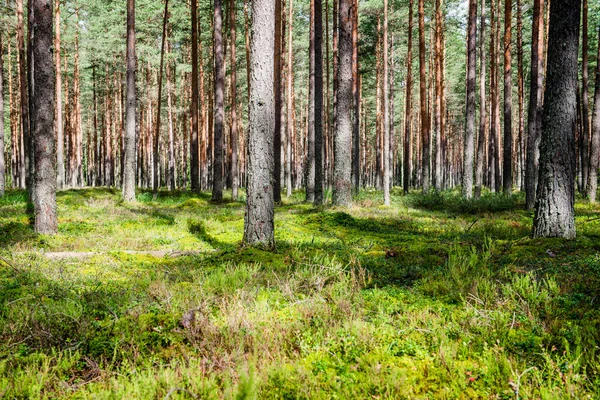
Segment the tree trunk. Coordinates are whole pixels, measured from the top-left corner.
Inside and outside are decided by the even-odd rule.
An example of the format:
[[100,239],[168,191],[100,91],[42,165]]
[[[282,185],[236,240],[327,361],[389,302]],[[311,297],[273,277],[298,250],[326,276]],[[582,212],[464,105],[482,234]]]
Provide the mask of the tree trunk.
[[388,0],[384,0],[384,14],[383,37],[383,179],[384,205],[388,206],[391,204],[390,195],[390,158],[389,154],[390,150],[390,121],[389,117],[390,113],[389,94],[389,84],[388,35]]
[[322,47],[323,37],[322,8],[323,10],[322,0],[314,0],[314,68],[315,72],[314,83],[314,109],[315,113],[314,118],[315,152],[315,194],[314,205],[322,205],[324,201],[324,148],[323,121],[323,64]]
[[237,74],[236,51],[236,15],[235,2],[234,0],[230,0],[230,15],[229,19],[230,29],[230,33],[231,77],[231,95],[231,116],[230,139],[232,155],[231,158],[230,173],[232,186],[232,200],[237,201],[238,195],[238,128],[237,105]]
[[420,99],[421,121],[422,158],[422,188],[424,193],[429,192],[430,188],[430,125],[427,101],[427,89],[425,35],[425,23],[424,0],[419,0],[418,12],[419,14],[419,59],[420,81]]
[[159,159],[160,155],[159,148],[159,142],[161,119],[162,89],[162,83],[164,64],[164,57],[166,38],[167,31],[166,30],[168,18],[168,4],[169,0],[165,0],[165,5],[163,19],[162,39],[161,44],[160,64],[158,74],[158,88],[156,118],[156,122],[154,135],[153,156],[153,188],[154,196],[156,196],[160,185],[159,164]]
[[[167,177],[167,185],[171,191],[175,190],[176,183],[175,162],[176,164],[175,155],[175,142],[173,108],[173,87],[174,83],[172,80],[172,75],[170,61],[166,66],[167,90],[168,123],[168,168],[166,169]],[[167,50],[170,54],[170,43],[167,43]]]
[[435,147],[435,156],[434,160],[435,168],[435,173],[434,178],[436,191],[440,191],[443,189],[442,166],[442,155],[441,146],[443,134],[442,109],[443,85],[443,53],[442,48],[443,22],[443,5],[442,0],[436,0],[435,25],[436,23],[435,36],[435,113],[436,140]]
[[581,104],[582,122],[583,128],[581,132],[581,145],[580,149],[581,153],[582,193],[586,194],[586,188],[588,180],[590,162],[589,145],[590,140],[589,117],[589,102],[588,63],[588,0],[582,0],[582,65],[581,63],[582,73]]
[[471,198],[473,195],[473,170],[476,106],[475,96],[476,80],[476,34],[477,4],[476,0],[469,0],[469,10],[467,34],[467,64],[466,101],[466,130],[464,146],[464,152],[462,193],[465,198]]
[[287,99],[287,147],[286,151],[287,155],[286,160],[286,193],[289,198],[292,194],[292,151],[294,136],[294,123],[293,114],[294,110],[293,105],[294,90],[293,83],[293,7],[293,0],[290,0],[289,7],[289,14],[288,21],[289,25],[288,34],[288,58]]
[[224,91],[225,71],[222,16],[222,0],[214,0],[214,61],[215,65],[214,80],[214,94],[215,98],[214,109],[214,133],[213,147],[214,151],[213,164],[213,176],[212,201],[220,202],[223,198],[223,158],[224,146],[223,142],[224,120]]
[[274,85],[274,57],[273,50],[274,46],[275,0],[253,0],[252,5],[252,12],[251,75],[248,151],[248,176],[246,208],[243,243],[250,245],[261,245],[269,249],[275,248],[274,234],[274,220],[273,173],[274,165],[273,150],[273,135],[275,122]]
[[410,187],[411,175],[411,165],[412,143],[411,133],[412,119],[412,37],[413,15],[413,0],[409,0],[408,31],[407,67],[406,84],[405,118],[404,135],[404,153],[403,162],[404,166],[403,181],[403,189],[405,194],[408,194]]
[[333,204],[337,206],[349,206],[352,200],[351,195],[352,184],[351,179],[351,158],[352,124],[351,114],[352,108],[352,25],[351,0],[339,0],[339,10],[338,14],[339,22],[338,57],[337,86],[337,121],[335,129],[334,152],[334,171]]
[[525,157],[524,152],[524,84],[523,57],[523,38],[522,5],[522,0],[517,0],[517,57],[518,79],[518,123],[517,170],[517,185],[521,191],[524,189],[523,184],[524,161]]
[[485,0],[481,0],[480,33],[480,79],[479,83],[480,99],[480,110],[479,131],[477,149],[475,181],[475,197],[479,198],[481,195],[483,183],[484,163],[486,136],[487,117],[486,108],[486,88],[485,84],[486,70],[485,43]]
[[33,181],[34,187],[35,232],[41,234],[55,234],[57,230],[56,199],[56,183],[54,121],[54,84],[54,61],[52,57],[53,35],[52,6],[45,0],[32,0],[32,6],[31,10],[35,32],[32,39],[32,61],[33,92],[34,92],[32,109],[34,158],[35,177]]
[[533,232],[533,237],[558,237],[574,239],[576,234],[574,215],[574,186],[575,170],[574,131],[577,112],[576,107],[579,24],[581,0],[552,0],[551,6],[547,69],[547,79],[544,102],[540,151],[540,169]]
[[503,193],[509,196],[512,192],[512,153],[513,149],[512,120],[512,88],[511,57],[511,37],[512,15],[512,0],[505,0],[504,61],[504,123],[503,158]]
[[191,81],[191,102],[190,106],[191,126],[190,155],[190,164],[191,186],[192,192],[200,192],[199,149],[198,135],[199,129],[199,118],[198,114],[199,110],[198,77],[198,35],[197,0],[191,0],[191,62],[192,66]]
[[274,45],[274,96],[275,108],[274,147],[274,201],[281,204],[281,114],[282,90],[281,81],[282,73],[281,69],[282,61],[281,55],[282,47],[282,0],[275,0],[275,23],[274,28],[275,32]]
[[[353,67],[353,130],[352,163],[352,178],[354,193],[358,194],[360,187],[360,171],[361,166],[360,159],[360,111],[359,88],[359,75],[358,52],[358,26],[359,22],[358,15],[358,0],[354,0],[353,7],[353,24],[352,37],[353,53],[352,57]],[[329,104],[329,99],[326,103]]]
[[62,92],[61,55],[60,57],[61,48],[60,25],[60,1],[55,1],[55,26],[54,49],[56,72],[55,71],[56,81],[56,118],[57,146],[56,153],[57,175],[57,190],[63,189],[65,176],[64,161],[64,148],[63,125]]
[[526,208],[531,211],[535,206],[539,163],[539,146],[541,134],[543,79],[544,57],[543,58],[544,44],[543,9],[544,0],[534,0],[532,36],[531,64],[530,81],[530,96],[528,114],[527,150],[525,182],[526,186]]
[[20,98],[21,118],[21,130],[22,134],[21,141],[21,163],[20,167],[21,173],[21,180],[23,187],[27,187],[31,194],[31,184],[29,170],[29,162],[30,158],[29,149],[31,140],[29,118],[29,101],[27,81],[28,76],[27,71],[24,38],[24,27],[23,4],[23,0],[16,0],[17,18],[17,38],[19,77]]
[[314,129],[315,125],[315,62],[316,55],[315,48],[315,0],[310,0],[310,11],[309,66],[309,76],[308,105],[309,111],[308,115],[307,138],[307,155],[305,167],[306,169],[306,202],[314,202],[315,198],[315,133]]
[[[587,196],[590,202],[595,204],[598,184],[598,169],[600,166],[600,46],[598,46],[598,54],[596,60],[595,89],[592,122],[592,136],[590,152],[590,166],[587,190]],[[599,32],[599,40],[600,38],[600,30]]]
[[135,39],[135,0],[127,0],[127,52],[126,56],[127,68],[126,120],[125,143],[125,149],[123,171],[123,195],[124,201],[129,202],[135,201],[135,184],[136,162],[136,62]]
[[[3,197],[5,192],[5,175],[4,136],[4,99],[3,62],[3,51],[2,34],[0,34],[0,197]],[[7,56],[10,57],[10,52]]]

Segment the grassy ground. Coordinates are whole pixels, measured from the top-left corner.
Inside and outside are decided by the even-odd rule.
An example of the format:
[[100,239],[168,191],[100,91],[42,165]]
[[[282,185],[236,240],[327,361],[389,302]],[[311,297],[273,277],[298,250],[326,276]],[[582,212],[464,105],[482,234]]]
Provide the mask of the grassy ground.
[[[379,192],[362,192],[351,209],[314,208],[301,202],[302,193],[288,199],[276,210],[276,253],[239,248],[243,227],[243,202],[210,203],[208,195],[162,194],[155,202],[149,193],[140,194],[136,205],[123,204],[117,191],[89,188],[59,193],[59,234],[53,237],[35,236],[30,226],[23,192],[9,192],[0,204],[0,398],[182,398],[283,398],[287,399],[354,398],[595,398],[600,389],[599,345],[600,341],[600,208],[577,202],[577,241],[529,239],[532,215],[524,210],[523,199],[487,195],[477,201],[464,201],[455,194],[393,196],[393,207],[382,207]],[[88,258],[50,260],[44,252],[96,252]],[[132,250],[201,251],[157,258],[147,254],[127,254]]]

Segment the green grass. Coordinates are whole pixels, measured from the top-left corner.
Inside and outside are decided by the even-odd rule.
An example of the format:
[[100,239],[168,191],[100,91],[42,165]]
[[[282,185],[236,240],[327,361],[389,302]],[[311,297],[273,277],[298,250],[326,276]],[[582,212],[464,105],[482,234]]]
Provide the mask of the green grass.
[[[455,191],[427,196],[394,192],[392,207],[383,207],[380,192],[362,191],[352,209],[314,208],[301,202],[302,193],[296,193],[276,209],[276,252],[238,246],[242,237],[244,205],[240,202],[211,203],[209,194],[161,193],[155,201],[150,193],[139,193],[137,205],[123,204],[117,191],[104,188],[63,191],[58,195],[59,234],[52,237],[34,235],[26,209],[26,193],[9,191],[0,201],[0,361],[0,398],[186,399],[255,398],[309,399],[332,398],[488,398],[513,399],[596,398],[600,388],[599,346],[600,338],[600,207],[577,201],[577,241],[529,239],[532,214],[524,210],[523,196],[504,197],[486,193],[480,200],[465,201]],[[91,257],[50,260],[44,252],[95,252]],[[176,258],[124,253],[131,251],[195,251]]]

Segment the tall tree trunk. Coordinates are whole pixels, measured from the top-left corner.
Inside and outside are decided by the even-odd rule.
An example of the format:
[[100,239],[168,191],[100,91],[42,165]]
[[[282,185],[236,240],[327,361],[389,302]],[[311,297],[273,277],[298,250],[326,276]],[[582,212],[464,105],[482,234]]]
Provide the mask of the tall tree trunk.
[[524,88],[523,55],[523,33],[522,10],[522,0],[517,0],[517,48],[518,88],[518,116],[517,159],[517,185],[521,191],[523,189],[524,154]]
[[412,37],[413,15],[413,0],[409,0],[408,33],[407,64],[406,87],[405,115],[404,138],[404,150],[403,165],[404,163],[403,185],[404,193],[408,194],[410,187],[411,175],[411,165],[412,143],[411,131],[412,123]]
[[230,169],[232,188],[232,199],[237,202],[238,194],[238,128],[237,105],[237,73],[236,50],[236,15],[235,2],[234,0],[230,0],[230,15],[229,19],[230,29],[230,37],[231,73],[230,77],[231,81],[231,115],[230,140],[232,153]]
[[[354,0],[353,7],[353,23],[352,38],[353,52],[352,56],[353,68],[353,130],[352,163],[352,178],[354,193],[358,194],[360,187],[360,170],[361,166],[360,161],[360,111],[359,88],[359,75],[358,52],[358,26],[359,22],[358,15],[358,0]],[[329,107],[329,100],[327,100],[327,110]]]
[[308,103],[309,111],[308,117],[307,142],[306,178],[306,202],[314,202],[315,198],[315,150],[315,93],[316,69],[315,60],[316,56],[315,41],[315,0],[310,0],[310,11],[309,66],[309,88],[308,93],[309,99]]
[[[81,100],[80,70],[79,53],[79,25],[75,28],[74,49],[74,72],[73,76],[74,84],[74,96],[73,100],[74,104],[75,121],[74,125],[76,138],[76,155],[75,153],[76,165],[75,178],[72,182],[73,186],[83,186],[83,132],[82,123]],[[79,13],[76,9],[76,17],[79,21]]]
[[442,111],[443,85],[443,59],[442,48],[443,16],[443,4],[442,0],[436,0],[436,4],[435,21],[436,25],[435,34],[435,77],[436,81],[435,88],[435,122],[436,132],[435,155],[435,176],[434,174],[436,191],[440,191],[443,189],[442,166],[442,153],[441,148],[443,133]]
[[31,62],[34,67],[32,73],[34,90],[32,113],[33,128],[34,164],[35,170],[34,187],[35,233],[54,235],[57,231],[56,194],[56,171],[54,159],[55,153],[54,120],[54,61],[52,57],[53,35],[52,7],[48,5],[48,0],[32,0],[32,6],[31,10],[35,32],[32,36],[32,57]]
[[581,106],[583,128],[581,132],[582,136],[580,149],[581,153],[582,193],[586,194],[586,188],[588,181],[590,159],[589,154],[590,131],[589,116],[589,104],[588,61],[588,0],[582,0],[582,62],[581,66],[582,70]]
[[389,206],[391,202],[390,197],[390,158],[389,154],[390,150],[390,120],[389,116],[390,112],[389,95],[389,83],[388,36],[388,0],[384,0],[384,14],[383,37],[383,121],[383,179],[384,205]]
[[[170,62],[166,66],[167,90],[168,123],[168,167],[166,171],[167,173],[167,185],[171,191],[175,190],[176,183],[175,162],[176,164],[175,155],[175,142],[173,108],[173,94],[172,92],[174,83],[172,80],[172,72]],[[167,50],[170,54],[170,43],[167,43]]]
[[339,20],[338,59],[337,84],[338,95],[337,100],[337,122],[335,130],[334,153],[334,171],[333,204],[337,206],[349,206],[351,202],[351,191],[352,187],[351,176],[351,157],[352,123],[351,115],[352,107],[352,25],[351,0],[339,0],[339,9],[338,16]]
[[224,92],[225,70],[224,53],[222,11],[222,0],[214,0],[214,63],[215,67],[214,76],[214,136],[213,145],[214,147],[212,201],[220,202],[223,198],[223,173],[224,139],[223,135],[224,129]]
[[315,152],[315,197],[314,201],[315,205],[321,205],[324,201],[324,149],[323,120],[323,64],[322,47],[323,37],[322,8],[323,10],[322,0],[314,0],[314,67],[315,71],[314,96],[314,109],[315,113],[314,118]]
[[479,51],[480,55],[480,73],[479,78],[480,110],[479,131],[477,147],[476,169],[475,178],[475,197],[479,198],[481,195],[483,183],[484,163],[486,136],[487,117],[486,108],[486,88],[485,84],[486,70],[485,43],[485,23],[486,19],[485,14],[485,0],[481,0],[480,33],[480,47]]
[[282,60],[281,56],[282,46],[282,0],[275,0],[275,20],[274,57],[274,86],[275,116],[274,139],[274,201],[281,204],[281,115],[282,90],[281,83],[281,70]]
[[165,0],[165,5],[163,19],[163,23],[161,47],[160,62],[158,74],[158,92],[157,99],[156,122],[154,135],[153,156],[153,186],[154,196],[156,196],[160,185],[159,164],[159,159],[160,155],[159,148],[159,142],[161,119],[162,91],[162,84],[164,65],[164,56],[167,30],[166,30],[168,19],[168,4],[169,0]]
[[532,210],[535,206],[539,164],[539,147],[541,135],[543,80],[544,56],[543,58],[544,44],[544,26],[543,28],[544,15],[543,10],[544,0],[534,0],[533,16],[532,39],[529,104],[528,115],[527,149],[525,183],[526,185],[526,206],[528,210]]
[[512,169],[513,137],[512,132],[512,93],[511,50],[512,5],[512,0],[505,0],[504,53],[504,123],[503,158],[503,193],[509,196],[512,192],[512,182],[513,178]]
[[533,237],[560,237],[570,239],[575,238],[574,201],[575,156],[574,151],[574,130],[576,118],[577,69],[578,55],[579,24],[581,0],[552,0],[550,13],[548,47],[547,79],[544,102],[540,151],[540,169],[533,232]]
[[476,0],[469,0],[469,10],[467,34],[467,59],[466,106],[466,130],[464,146],[463,178],[462,187],[462,193],[465,198],[471,198],[473,195],[473,170],[476,106],[475,96],[476,82],[476,35],[477,5]]
[[273,52],[274,44],[275,2],[271,0],[253,0],[252,5],[252,11],[251,76],[248,154],[248,173],[247,196],[243,243],[250,245],[261,245],[269,249],[275,248],[274,234],[274,219],[273,176],[274,163],[273,152],[273,135],[275,122],[274,85],[274,56]]
[[500,45],[501,41],[500,36],[500,20],[501,0],[498,0],[498,5],[495,24],[495,36],[494,61],[495,65],[494,80],[494,99],[493,103],[494,107],[494,114],[495,138],[494,155],[496,168],[494,169],[495,177],[495,192],[500,192],[502,188],[501,173],[501,165],[502,158],[501,156],[500,107]]
[[[0,197],[3,197],[5,192],[5,164],[4,147],[5,149],[4,140],[4,87],[3,74],[4,70],[3,63],[3,49],[2,34],[0,34]],[[10,53],[9,51],[8,57],[10,57]]]
[[126,118],[125,145],[123,172],[123,195],[124,201],[129,202],[135,201],[135,190],[136,184],[135,180],[136,170],[136,62],[135,39],[135,0],[127,0],[127,52],[126,56],[127,70]]
[[190,158],[191,191],[195,192],[200,192],[199,149],[198,135],[199,129],[199,118],[198,114],[199,110],[198,77],[198,33],[197,0],[191,0],[191,62],[192,66],[191,81],[191,103],[190,107],[191,125]]
[[27,71],[24,38],[24,27],[23,4],[23,0],[16,0],[17,26],[17,41],[19,76],[20,98],[21,120],[21,130],[22,134],[21,141],[21,182],[31,191],[29,168],[29,162],[30,158],[29,149],[30,139],[29,108],[29,101],[27,81],[28,76]]
[[293,83],[293,0],[290,0],[289,5],[289,13],[288,22],[289,26],[288,33],[288,57],[287,100],[287,147],[286,151],[287,155],[286,160],[286,193],[289,198],[292,194],[292,156],[293,152],[292,150],[294,138],[294,121],[293,114],[294,110],[293,105],[294,90]]
[[427,89],[425,35],[425,23],[424,0],[419,0],[418,12],[419,14],[419,60],[420,82],[420,99],[421,121],[422,158],[422,188],[424,193],[429,192],[430,188],[430,125],[427,101]]
[[[590,153],[590,166],[587,190],[587,196],[590,202],[595,204],[598,184],[598,169],[600,166],[600,46],[598,46],[598,52],[596,60],[595,87],[593,112],[592,121],[592,133]],[[599,44],[600,42],[600,30],[599,32]]]
[[64,148],[63,125],[62,92],[61,56],[60,17],[60,1],[55,1],[55,28],[54,47],[56,75],[56,116],[57,148],[56,152],[57,174],[57,189],[62,189],[64,185],[65,174],[64,163]]

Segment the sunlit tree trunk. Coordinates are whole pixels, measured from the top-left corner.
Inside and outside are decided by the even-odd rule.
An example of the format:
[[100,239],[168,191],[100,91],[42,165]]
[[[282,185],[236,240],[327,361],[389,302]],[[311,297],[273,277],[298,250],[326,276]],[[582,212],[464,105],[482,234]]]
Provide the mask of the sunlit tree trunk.
[[513,178],[512,169],[513,142],[512,125],[512,80],[511,39],[512,17],[512,0],[505,0],[504,53],[504,129],[503,152],[503,193],[509,196],[512,192],[512,182]]
[[420,82],[420,95],[421,131],[422,151],[421,158],[422,188],[424,193],[429,192],[430,188],[430,125],[427,101],[426,53],[425,42],[425,23],[424,0],[419,0],[418,12],[419,16],[419,60]]
[[309,74],[308,103],[309,113],[308,115],[306,161],[305,167],[306,169],[306,202],[314,203],[315,197],[315,133],[314,129],[315,125],[315,71],[315,18],[315,0],[310,0],[309,55]]
[[404,166],[403,175],[403,185],[404,193],[407,194],[410,188],[411,175],[412,134],[411,136],[412,118],[412,37],[413,15],[413,0],[409,0],[408,31],[408,36],[407,61],[406,90],[404,136],[404,153],[403,162]]
[[590,162],[589,145],[590,140],[589,107],[588,58],[588,0],[582,0],[582,65],[581,63],[582,73],[581,102],[581,115],[582,119],[581,144],[580,148],[581,154],[582,193],[586,194],[586,188],[588,180]]
[[480,62],[479,87],[480,107],[479,132],[478,136],[476,164],[475,183],[475,197],[479,198],[481,195],[483,183],[485,147],[486,143],[486,128],[487,124],[486,101],[486,87],[485,83],[486,73],[485,36],[485,25],[486,21],[485,10],[485,0],[481,0],[480,29],[480,42],[479,46]]
[[232,153],[230,169],[232,193],[232,199],[237,202],[238,194],[238,128],[237,105],[237,73],[236,50],[236,16],[235,1],[230,0],[230,17],[229,21],[230,25],[230,38],[231,42],[230,46],[231,66],[231,73],[230,77],[231,81],[231,92],[230,96],[231,106],[231,116],[230,137],[231,149]]
[[161,119],[162,89],[162,84],[164,65],[164,57],[166,38],[167,30],[166,30],[168,18],[168,0],[166,0],[164,10],[162,35],[160,61],[158,76],[158,92],[157,99],[156,122],[154,135],[153,154],[153,187],[154,195],[156,196],[160,185],[159,164],[160,153],[159,150],[159,142]]
[[197,0],[191,0],[191,64],[192,69],[191,78],[191,102],[190,106],[191,126],[190,155],[190,167],[191,189],[194,192],[200,192],[199,149],[199,110],[198,77],[198,33]]
[[467,34],[467,71],[466,94],[466,130],[464,146],[464,152],[462,193],[465,198],[471,198],[473,195],[473,172],[474,150],[475,126],[475,120],[476,104],[475,100],[476,80],[476,34],[477,4],[476,0],[469,0],[469,10]]
[[274,95],[275,107],[274,148],[274,200],[277,204],[281,202],[281,130],[282,132],[281,119],[282,85],[281,87],[282,73],[281,69],[282,63],[282,0],[275,0],[275,24],[274,28],[275,32],[274,47]]
[[[598,52],[596,60],[595,85],[594,103],[592,121],[592,136],[590,146],[590,166],[587,190],[587,196],[590,202],[595,204],[598,184],[598,169],[600,166],[600,46],[598,46]],[[599,40],[600,38],[600,31],[599,33]]]
[[[352,57],[353,65],[353,125],[352,170],[352,177],[354,192],[358,193],[360,189],[360,178],[361,172],[360,153],[360,111],[359,88],[359,74],[358,51],[358,26],[359,22],[358,15],[358,0],[354,0],[353,9],[353,28],[352,35],[353,53]],[[327,100],[327,104],[329,105],[329,100]]]
[[213,147],[214,145],[212,201],[221,201],[223,197],[223,173],[224,139],[223,135],[224,129],[224,90],[225,72],[224,51],[222,18],[223,12],[222,0],[214,0],[214,17],[213,21],[214,27],[214,64],[215,68],[214,75],[214,132]]
[[314,81],[314,113],[315,157],[315,197],[314,201],[315,205],[321,205],[324,201],[324,148],[323,121],[323,67],[322,44],[323,41],[322,14],[323,5],[321,0],[314,0],[314,68],[315,72]]
[[27,71],[25,51],[24,36],[23,0],[16,0],[17,26],[17,45],[18,57],[20,98],[21,120],[21,166],[20,164],[22,188],[27,186],[31,193],[29,170],[29,151],[30,137],[28,89],[27,82]]
[[384,14],[383,37],[383,180],[384,204],[389,206],[391,202],[390,197],[390,159],[389,155],[390,149],[390,120],[389,116],[390,112],[389,95],[389,83],[388,36],[388,0],[384,0]]
[[123,197],[124,201],[129,202],[135,201],[135,196],[136,154],[136,62],[135,39],[135,0],[127,0],[127,52],[126,56],[127,70],[126,82],[127,86],[126,97],[126,115],[125,146],[123,172]]
[[286,161],[286,193],[288,197],[292,195],[292,156],[293,152],[292,150],[294,138],[294,129],[295,127],[293,115],[294,111],[293,104],[294,91],[293,82],[293,14],[293,0],[290,0],[289,5],[289,11],[288,22],[289,26],[288,31],[288,61],[287,66],[288,70],[287,83],[287,144],[286,152],[287,154]]

